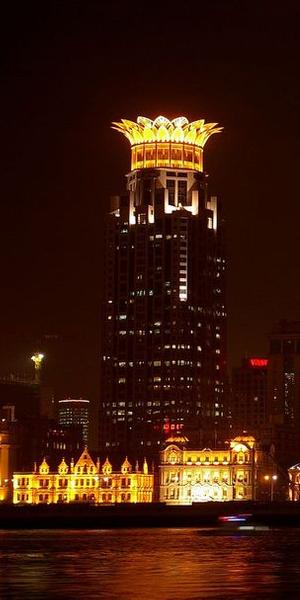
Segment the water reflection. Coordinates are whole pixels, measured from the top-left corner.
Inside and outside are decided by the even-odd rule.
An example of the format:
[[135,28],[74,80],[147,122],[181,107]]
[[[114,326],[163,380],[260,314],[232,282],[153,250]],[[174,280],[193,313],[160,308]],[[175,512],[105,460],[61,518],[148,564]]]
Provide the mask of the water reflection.
[[13,599],[28,598],[76,598],[112,600],[197,600],[203,598],[225,599],[280,598],[287,594],[291,598],[297,598],[300,581],[300,550],[297,530],[270,531],[266,534],[252,537],[208,537],[193,529],[178,530],[152,529],[146,530],[1,532],[0,569],[0,597]]

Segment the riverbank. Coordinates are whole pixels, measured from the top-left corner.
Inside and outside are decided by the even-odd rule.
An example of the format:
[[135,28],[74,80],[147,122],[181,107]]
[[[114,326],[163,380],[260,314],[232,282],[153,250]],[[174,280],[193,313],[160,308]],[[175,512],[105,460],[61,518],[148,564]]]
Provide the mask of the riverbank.
[[79,504],[33,505],[0,505],[0,529],[101,529],[124,528],[159,527],[213,527],[217,525],[219,516],[229,514],[250,513],[256,521],[274,527],[300,527],[300,503],[273,503],[265,504],[246,502],[229,502],[225,503],[209,503],[195,504],[191,506],[167,506],[163,504],[122,504],[110,506],[102,506]]

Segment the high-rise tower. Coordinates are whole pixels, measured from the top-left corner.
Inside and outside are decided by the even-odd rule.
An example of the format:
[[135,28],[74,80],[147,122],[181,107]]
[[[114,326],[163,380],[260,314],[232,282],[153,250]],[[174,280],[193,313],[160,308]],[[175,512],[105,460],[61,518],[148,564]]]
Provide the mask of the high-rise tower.
[[281,320],[272,330],[270,336],[270,349],[268,365],[268,411],[277,459],[280,464],[285,468],[299,462],[300,452],[300,440],[299,436],[300,426],[300,322]]
[[82,426],[82,435],[84,443],[88,445],[89,429],[89,400],[84,399],[80,398],[81,399],[66,398],[68,399],[59,400],[58,405],[58,416],[59,424],[67,427],[78,426]]
[[231,421],[234,435],[239,434],[244,431],[255,436],[257,440],[264,438],[266,434],[266,429],[269,424],[267,405],[268,359],[260,357],[254,357],[250,358],[244,358],[241,366],[233,368],[232,374]]
[[161,116],[153,120],[139,116],[136,123],[124,119],[113,127],[128,137],[131,147],[131,171],[127,176],[127,195],[114,199],[107,219],[105,273],[105,301],[103,317],[103,353],[100,428],[100,446],[102,450],[154,455],[165,432],[182,430],[193,443],[216,443],[224,420],[225,354],[225,333],[226,315],[224,293],[225,260],[223,250],[223,222],[217,209],[217,199],[207,195],[206,177],[203,171],[203,147],[210,136],[221,131],[214,123],[205,124],[204,119],[189,123],[184,116],[171,121]]

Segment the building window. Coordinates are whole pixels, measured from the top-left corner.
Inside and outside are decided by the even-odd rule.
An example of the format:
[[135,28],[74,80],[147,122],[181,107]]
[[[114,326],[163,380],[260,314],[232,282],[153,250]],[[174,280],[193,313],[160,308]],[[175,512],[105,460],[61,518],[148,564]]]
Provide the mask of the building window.
[[180,203],[183,207],[184,206],[187,204],[187,181],[179,180],[178,183],[178,206]]
[[169,204],[175,206],[175,180],[167,179],[168,198]]

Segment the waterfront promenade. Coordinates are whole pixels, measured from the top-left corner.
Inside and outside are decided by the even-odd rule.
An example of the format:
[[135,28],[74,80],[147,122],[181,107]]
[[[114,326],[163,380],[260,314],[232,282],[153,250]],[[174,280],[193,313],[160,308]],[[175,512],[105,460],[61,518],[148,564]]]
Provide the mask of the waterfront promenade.
[[209,503],[195,504],[191,506],[167,506],[163,504],[121,504],[110,506],[102,506],[82,504],[30,505],[0,505],[0,529],[54,529],[59,528],[94,529],[157,527],[212,527],[218,525],[218,516],[241,513],[251,514],[256,522],[260,522],[273,527],[300,527],[300,503],[287,502],[283,503],[270,503],[266,504],[247,502],[229,502],[225,503]]

